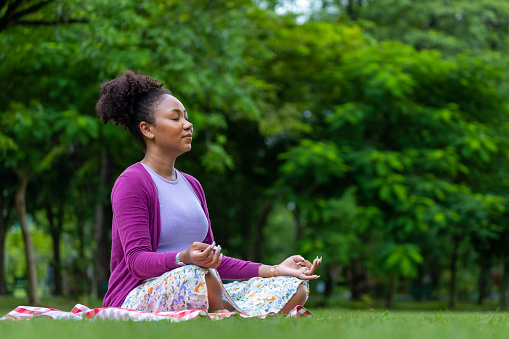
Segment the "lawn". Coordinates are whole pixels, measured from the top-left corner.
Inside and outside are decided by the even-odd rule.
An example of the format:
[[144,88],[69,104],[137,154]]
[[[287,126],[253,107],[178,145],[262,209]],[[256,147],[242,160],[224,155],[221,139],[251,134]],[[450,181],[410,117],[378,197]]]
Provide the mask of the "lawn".
[[[49,319],[37,319],[25,321],[10,321],[0,322],[0,338],[82,338],[93,339],[119,337],[124,339],[135,338],[208,338],[239,338],[243,339],[258,338],[291,338],[300,337],[312,339],[339,338],[431,338],[435,339],[472,338],[509,338],[509,313],[495,312],[455,312],[439,311],[435,312],[425,311],[379,311],[336,309],[309,309],[317,318],[296,318],[292,319],[272,318],[266,320],[233,318],[216,321],[200,319],[177,323],[163,321],[153,322],[90,321],[57,321]],[[52,300],[54,308],[60,303],[60,309],[70,310],[74,303],[68,300]],[[97,307],[96,303],[91,301],[88,306]],[[6,304],[5,298],[0,303]]]

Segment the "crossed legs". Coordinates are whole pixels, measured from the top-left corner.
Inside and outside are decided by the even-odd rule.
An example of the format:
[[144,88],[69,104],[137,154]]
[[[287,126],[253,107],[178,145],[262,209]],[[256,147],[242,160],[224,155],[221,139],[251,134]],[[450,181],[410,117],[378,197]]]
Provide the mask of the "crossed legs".
[[[205,279],[207,287],[209,307],[209,313],[225,313],[230,312],[236,310],[228,302],[222,301],[222,293],[221,284],[217,276],[209,272],[205,275]],[[292,296],[285,306],[277,314],[287,314],[293,310],[297,305],[303,306],[307,300],[307,295],[305,287],[301,284],[297,289],[296,293]]]

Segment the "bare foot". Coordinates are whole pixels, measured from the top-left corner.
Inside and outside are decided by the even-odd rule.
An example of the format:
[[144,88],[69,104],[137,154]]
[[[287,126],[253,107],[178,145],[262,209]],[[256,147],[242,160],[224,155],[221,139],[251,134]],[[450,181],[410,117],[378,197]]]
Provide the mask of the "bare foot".
[[224,309],[229,310],[227,311],[232,312],[236,311],[234,307],[229,303],[225,301],[223,301],[223,305]]
[[226,309],[219,309],[221,310],[217,310],[213,311],[209,310],[209,313],[230,313],[230,311]]

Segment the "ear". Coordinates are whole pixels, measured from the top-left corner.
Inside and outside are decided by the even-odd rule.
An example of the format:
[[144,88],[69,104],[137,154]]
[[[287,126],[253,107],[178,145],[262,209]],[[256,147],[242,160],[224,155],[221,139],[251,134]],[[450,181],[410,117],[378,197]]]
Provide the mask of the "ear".
[[154,137],[154,135],[152,131],[152,126],[146,122],[145,121],[141,121],[139,127],[141,132],[144,136],[145,138],[149,139],[153,139]]

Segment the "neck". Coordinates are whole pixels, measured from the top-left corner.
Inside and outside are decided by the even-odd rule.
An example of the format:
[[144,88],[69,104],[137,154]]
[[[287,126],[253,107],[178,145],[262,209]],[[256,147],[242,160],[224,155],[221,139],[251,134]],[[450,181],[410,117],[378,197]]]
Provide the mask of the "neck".
[[147,149],[144,159],[140,162],[149,167],[162,177],[171,181],[175,181],[176,179],[175,169],[174,166],[176,157],[165,156],[163,157],[159,155],[153,153],[148,151]]

